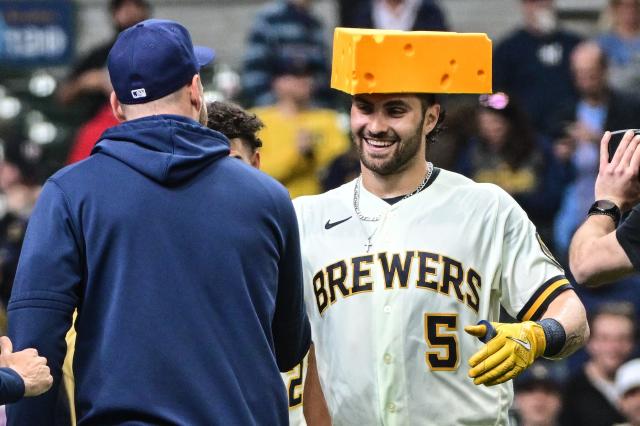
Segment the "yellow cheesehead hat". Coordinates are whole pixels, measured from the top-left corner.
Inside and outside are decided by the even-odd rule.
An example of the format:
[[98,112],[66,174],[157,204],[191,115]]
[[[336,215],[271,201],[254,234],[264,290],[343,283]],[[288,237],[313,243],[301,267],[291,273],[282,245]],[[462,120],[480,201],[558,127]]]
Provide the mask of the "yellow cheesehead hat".
[[334,36],[331,87],[352,95],[366,93],[458,93],[479,94],[492,92],[492,41],[484,33],[464,33],[417,31],[411,32],[388,30],[344,28],[336,28]]

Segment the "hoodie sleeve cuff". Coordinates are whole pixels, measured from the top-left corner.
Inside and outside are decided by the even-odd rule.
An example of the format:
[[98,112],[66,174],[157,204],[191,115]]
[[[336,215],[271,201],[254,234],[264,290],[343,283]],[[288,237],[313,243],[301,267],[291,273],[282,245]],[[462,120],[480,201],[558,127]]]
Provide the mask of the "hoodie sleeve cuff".
[[14,370],[10,368],[0,368],[0,404],[12,403],[17,401],[23,397],[25,393],[25,385],[23,380],[19,374]]

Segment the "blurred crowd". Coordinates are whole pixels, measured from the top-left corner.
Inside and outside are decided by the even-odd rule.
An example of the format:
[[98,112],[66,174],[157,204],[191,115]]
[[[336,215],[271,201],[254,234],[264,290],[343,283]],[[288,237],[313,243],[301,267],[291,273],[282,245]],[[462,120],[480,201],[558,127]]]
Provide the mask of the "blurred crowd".
[[[493,94],[479,96],[461,95],[444,98],[447,115],[445,130],[428,150],[429,158],[436,166],[456,171],[480,182],[497,183],[520,203],[559,262],[566,266],[568,245],[593,200],[593,189],[598,169],[599,141],[604,131],[640,127],[640,0],[609,0],[601,13],[599,32],[579,35],[563,28],[553,0],[519,0],[523,25],[494,43]],[[247,39],[240,70],[214,63],[206,90],[209,100],[229,100],[251,110],[263,124],[257,145],[261,170],[285,184],[292,197],[320,193],[352,180],[359,174],[359,162],[348,132],[349,101],[329,87],[331,60],[327,34],[331,29],[314,13],[311,0],[271,0],[255,17]],[[76,60],[62,80],[35,71],[26,90],[9,92],[5,85],[13,76],[9,70],[0,75],[0,303],[7,305],[27,221],[44,179],[59,168],[88,157],[101,132],[117,123],[107,100],[111,89],[106,67],[107,56],[118,32],[153,15],[152,2],[145,0],[109,0],[115,35]],[[640,424],[640,359],[635,335],[640,303],[639,278],[628,278],[604,289],[576,288],[590,314],[591,338],[585,349],[561,364],[537,364],[516,381],[514,416],[521,425],[585,425]],[[434,0],[338,0],[339,26],[406,30],[473,31],[450,27],[442,5]],[[65,117],[63,127],[51,124],[55,117]]]

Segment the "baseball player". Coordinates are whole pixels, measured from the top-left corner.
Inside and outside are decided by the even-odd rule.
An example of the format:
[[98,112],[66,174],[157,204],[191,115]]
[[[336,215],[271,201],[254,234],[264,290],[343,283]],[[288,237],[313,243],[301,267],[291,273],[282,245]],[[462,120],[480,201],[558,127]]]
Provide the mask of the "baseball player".
[[215,101],[207,104],[208,120],[207,127],[223,134],[229,139],[230,147],[230,156],[237,158],[258,169],[260,168],[260,153],[259,148],[262,147],[262,140],[257,136],[257,132],[264,127],[264,123],[254,114],[248,112],[239,106],[229,102]]
[[[576,350],[589,335],[584,308],[523,210],[506,192],[491,184],[480,184],[429,163],[427,145],[437,132],[443,116],[435,92],[450,91],[482,92],[488,88],[454,79],[443,90],[442,77],[430,80],[425,68],[413,72],[407,63],[421,63],[422,57],[437,70],[441,56],[449,64],[456,59],[461,77],[467,68],[479,76],[477,61],[490,62],[490,48],[473,49],[477,56],[464,58],[455,46],[475,44],[476,38],[456,34],[395,32],[337,29],[335,35],[332,86],[352,94],[351,128],[361,162],[361,174],[357,179],[325,194],[295,199],[301,236],[305,285],[305,301],[312,325],[316,366],[310,365],[304,404],[308,423],[326,421],[329,414],[334,425],[508,425],[507,413],[513,398],[511,379],[532,364],[537,357],[561,358]],[[500,305],[518,321],[512,324],[498,323]],[[322,398],[311,398],[307,390],[325,398],[328,412],[324,411]],[[431,44],[446,50],[446,54],[428,49]],[[383,60],[385,66],[379,69],[366,68]],[[311,389],[318,373],[321,389]],[[360,75],[365,76],[364,86],[357,86]]]

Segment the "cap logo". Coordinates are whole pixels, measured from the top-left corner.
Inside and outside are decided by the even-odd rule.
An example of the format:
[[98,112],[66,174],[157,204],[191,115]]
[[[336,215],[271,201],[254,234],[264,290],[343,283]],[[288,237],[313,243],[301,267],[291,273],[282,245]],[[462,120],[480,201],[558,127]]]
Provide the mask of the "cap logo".
[[131,94],[134,99],[144,98],[147,96],[146,91],[144,88],[139,89],[131,90]]

